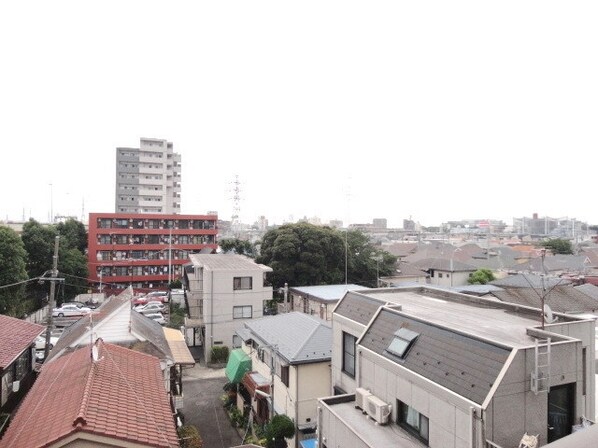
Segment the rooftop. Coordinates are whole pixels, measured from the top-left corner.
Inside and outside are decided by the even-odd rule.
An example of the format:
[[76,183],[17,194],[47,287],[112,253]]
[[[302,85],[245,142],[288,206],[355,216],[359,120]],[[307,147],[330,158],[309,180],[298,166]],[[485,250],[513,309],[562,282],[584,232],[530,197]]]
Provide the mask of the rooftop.
[[135,443],[155,447],[174,447],[179,445],[168,397],[164,388],[159,359],[111,344],[105,344],[98,340],[98,361],[92,361],[89,345],[60,357],[52,363],[44,365],[36,382],[24,400],[0,443],[0,447],[25,446],[31,448],[47,446],[71,436],[84,438],[87,434],[119,440],[123,443]]
[[[350,292],[337,308],[336,312],[347,317],[355,314],[354,306],[363,306],[363,299],[354,296],[366,296],[374,307],[372,300],[400,305],[401,313],[411,316],[421,321],[433,324],[466,335],[492,342],[508,348],[519,348],[533,346],[535,339],[527,334],[527,328],[540,326],[539,316],[534,315],[537,311],[531,308],[462,294],[449,292],[429,287],[410,288],[392,288],[373,290],[363,293]],[[576,318],[559,315],[560,320],[577,320]],[[365,315],[364,320],[369,321]]]
[[8,366],[25,350],[34,342],[35,338],[41,334],[44,330],[44,326],[4,315],[0,315],[0,371]]
[[370,288],[354,284],[341,284],[339,285],[325,285],[311,286],[295,287],[289,288],[291,291],[313,299],[325,302],[335,302],[341,299],[347,291],[360,290],[366,290]]
[[260,264],[255,263],[255,261],[246,256],[235,254],[190,254],[189,257],[192,265],[201,266],[214,271],[222,270],[226,271],[235,270],[251,270],[260,269],[266,272],[273,271],[270,267]]

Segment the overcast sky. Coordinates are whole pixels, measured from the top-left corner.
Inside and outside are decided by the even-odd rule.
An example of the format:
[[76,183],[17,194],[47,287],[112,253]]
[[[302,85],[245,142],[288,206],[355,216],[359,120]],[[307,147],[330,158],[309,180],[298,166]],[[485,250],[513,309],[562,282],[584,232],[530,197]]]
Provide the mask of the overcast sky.
[[548,1],[274,1],[156,2],[146,1],[1,2],[0,8],[0,117],[2,153],[0,219],[48,219],[51,201],[54,213],[79,216],[84,212],[114,212],[115,147],[138,147],[141,136],[168,139],[182,156],[182,213],[204,213],[215,209],[221,219],[231,219],[234,175],[240,176],[241,220],[250,224],[263,214],[273,223],[313,216],[353,223],[386,217],[390,226],[401,227],[405,217],[429,226],[450,220],[476,218],[503,219],[533,215],[574,218],[598,225],[598,208],[593,204],[598,176],[598,1]]

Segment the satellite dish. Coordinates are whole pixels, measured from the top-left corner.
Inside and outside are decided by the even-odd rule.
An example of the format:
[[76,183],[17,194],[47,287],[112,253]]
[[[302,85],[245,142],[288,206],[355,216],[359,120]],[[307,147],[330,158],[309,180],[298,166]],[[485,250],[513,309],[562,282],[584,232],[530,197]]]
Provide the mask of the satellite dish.
[[98,360],[98,349],[96,345],[93,345],[92,348],[92,360],[95,362],[99,361]]
[[552,316],[554,315],[553,314],[551,308],[550,309],[549,305],[545,304],[544,307],[544,319],[545,323],[553,323],[557,321],[557,318]]

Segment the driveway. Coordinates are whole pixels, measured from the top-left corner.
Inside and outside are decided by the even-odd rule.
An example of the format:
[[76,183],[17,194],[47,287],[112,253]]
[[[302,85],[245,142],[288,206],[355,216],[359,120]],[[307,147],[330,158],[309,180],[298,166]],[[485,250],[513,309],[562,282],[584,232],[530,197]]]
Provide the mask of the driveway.
[[183,376],[184,406],[183,411],[185,423],[196,426],[202,438],[204,447],[225,448],[235,447],[242,444],[242,436],[232,425],[224,408],[220,398],[224,393],[223,386],[228,382],[223,369],[211,369],[197,364],[194,368],[185,370]]

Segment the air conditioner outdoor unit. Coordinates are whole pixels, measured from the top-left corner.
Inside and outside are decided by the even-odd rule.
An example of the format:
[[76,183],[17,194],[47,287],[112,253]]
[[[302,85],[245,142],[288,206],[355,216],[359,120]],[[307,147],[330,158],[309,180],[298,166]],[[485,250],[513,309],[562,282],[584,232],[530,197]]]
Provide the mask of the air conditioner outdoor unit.
[[371,396],[366,397],[366,406],[367,412],[369,417],[375,420],[376,424],[386,424],[388,420],[391,413],[392,407],[391,405],[386,403],[379,398],[373,395],[369,395]]
[[366,412],[366,399],[368,396],[372,395],[370,391],[364,388],[357,387],[355,391],[355,407],[361,409],[365,414]]

